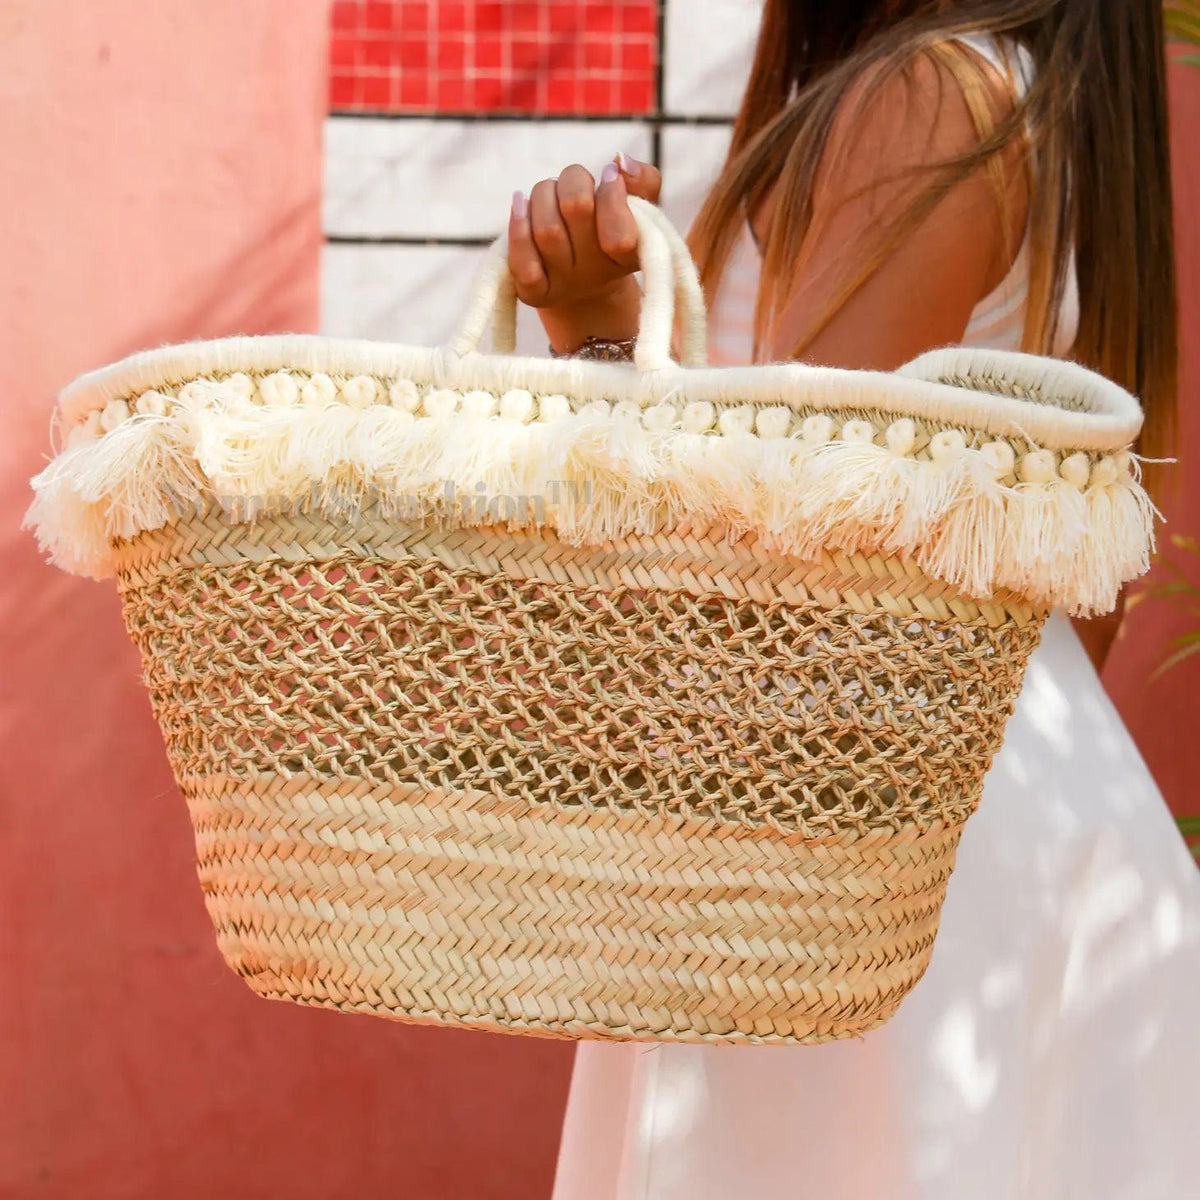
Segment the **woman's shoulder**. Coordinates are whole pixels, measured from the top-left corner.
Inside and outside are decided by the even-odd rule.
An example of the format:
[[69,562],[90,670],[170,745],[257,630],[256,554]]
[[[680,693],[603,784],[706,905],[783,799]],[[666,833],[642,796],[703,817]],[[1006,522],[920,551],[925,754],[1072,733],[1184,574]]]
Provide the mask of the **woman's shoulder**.
[[921,186],[914,170],[971,154],[990,133],[1016,110],[1019,94],[1003,70],[971,45],[956,37],[925,47],[902,62],[883,63],[867,69],[848,89],[837,106],[825,146],[817,187],[853,192],[873,182],[890,202],[909,185]]
[[1010,47],[996,39],[980,36],[951,37],[924,47],[902,60],[879,63],[867,69],[846,91],[831,127],[831,136],[877,143],[897,154],[912,146],[922,150],[969,145],[980,141],[981,127],[993,125],[1012,115],[1029,81],[1028,65],[1014,44]]

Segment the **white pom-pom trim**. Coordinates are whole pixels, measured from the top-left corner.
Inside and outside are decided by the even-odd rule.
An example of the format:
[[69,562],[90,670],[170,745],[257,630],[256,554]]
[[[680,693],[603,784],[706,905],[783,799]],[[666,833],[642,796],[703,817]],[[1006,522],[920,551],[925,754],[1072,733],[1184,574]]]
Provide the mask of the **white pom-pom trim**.
[[966,442],[962,433],[957,430],[944,430],[936,433],[931,437],[929,445],[929,453],[931,458],[936,461],[947,461],[955,459],[961,455],[966,447]]
[[540,398],[539,403],[538,419],[543,422],[552,422],[560,420],[570,415],[571,407],[569,399],[564,395],[555,393]]
[[716,420],[716,413],[715,406],[709,401],[693,401],[686,405],[681,418],[683,429],[688,432],[697,434],[706,432],[712,429]]
[[980,447],[980,452],[996,478],[1001,479],[1011,476],[1015,473],[1016,455],[1012,445],[1004,440],[993,440]]
[[816,414],[805,418],[801,424],[801,436],[804,441],[813,444],[819,444],[827,442],[833,439],[836,428],[834,420],[826,414]]
[[394,380],[390,385],[388,391],[390,406],[414,414],[420,407],[420,394],[417,386],[413,380],[403,378]]
[[374,404],[378,394],[378,383],[373,377],[365,375],[358,375],[346,380],[339,389],[342,399],[349,407],[360,410],[368,408]]
[[875,431],[870,422],[863,420],[848,420],[843,425],[841,431],[841,437],[843,441],[848,442],[868,444],[873,442]]
[[674,405],[667,403],[659,403],[645,409],[642,415],[645,428],[659,432],[666,432],[674,426],[677,418],[677,411]]
[[490,417],[497,409],[497,398],[493,393],[483,390],[473,390],[464,394],[461,407],[464,414],[475,417]]
[[262,378],[259,383],[259,394],[264,403],[274,406],[290,405],[296,402],[299,396],[299,387],[293,377],[287,371],[278,371]]
[[1023,484],[1046,484],[1057,478],[1057,464],[1053,452],[1041,449],[1024,454],[1017,465],[1017,477]]
[[225,386],[247,399],[253,398],[256,390],[254,380],[244,372],[236,372],[228,377],[224,382]]
[[110,432],[130,417],[130,411],[128,403],[123,400],[113,400],[108,403],[102,411],[100,423],[103,432]]
[[524,423],[529,421],[533,417],[535,410],[535,403],[533,395],[527,389],[510,389],[503,394],[500,400],[500,414],[503,418]]
[[136,410],[140,415],[163,416],[168,411],[170,404],[170,399],[159,391],[151,390],[143,393],[138,399],[136,405]]
[[1059,467],[1059,473],[1064,480],[1081,490],[1085,489],[1088,483],[1091,469],[1089,460],[1087,455],[1080,451],[1063,459]]
[[734,436],[752,433],[757,410],[752,405],[743,405],[737,407],[724,410],[718,418],[718,427],[721,434],[727,436]]
[[301,401],[306,404],[320,406],[330,404],[336,400],[338,392],[337,386],[332,378],[324,373],[314,373],[300,388]]
[[769,439],[785,437],[789,433],[794,415],[791,409],[785,406],[777,405],[768,408],[759,410],[755,420],[755,430],[760,437]]
[[426,416],[433,417],[445,417],[454,413],[458,408],[461,398],[459,393],[454,389],[438,388],[428,391],[423,400],[423,411]]
[[915,422],[909,418],[901,418],[889,424],[885,434],[886,444],[893,453],[900,456],[908,456],[915,447],[917,439],[917,428]]

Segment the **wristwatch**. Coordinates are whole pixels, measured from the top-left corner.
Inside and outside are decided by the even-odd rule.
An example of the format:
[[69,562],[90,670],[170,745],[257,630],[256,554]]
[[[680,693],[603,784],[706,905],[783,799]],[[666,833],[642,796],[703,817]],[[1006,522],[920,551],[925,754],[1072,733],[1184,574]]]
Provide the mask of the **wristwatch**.
[[549,347],[550,356],[554,358],[573,358],[603,361],[626,362],[633,361],[633,352],[636,341],[636,337],[621,340],[603,339],[593,335],[588,335],[577,349],[568,353],[557,351],[553,346]]

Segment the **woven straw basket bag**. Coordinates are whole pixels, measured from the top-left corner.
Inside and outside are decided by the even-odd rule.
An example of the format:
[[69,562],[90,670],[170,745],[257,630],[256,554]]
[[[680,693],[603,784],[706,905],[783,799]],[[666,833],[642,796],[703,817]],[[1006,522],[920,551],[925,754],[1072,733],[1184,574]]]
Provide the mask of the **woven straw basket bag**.
[[[490,248],[459,337],[439,349],[293,336],[227,339],[147,351],[74,382],[59,400],[66,445],[37,478],[29,521],[58,565],[94,577],[115,576],[172,766],[194,821],[200,878],[224,958],[260,995],[410,1021],[569,1037],[771,1043],[814,1042],[860,1034],[886,1021],[927,967],[956,850],[1051,606],[1087,615],[1112,608],[1121,583],[1147,570],[1154,516],[1129,451],[1142,419],[1131,395],[1081,367],[1013,353],[944,350],[888,374],[796,365],[705,367],[705,310],[694,265],[678,232],[655,207],[634,198],[645,293],[634,365],[514,356],[515,297],[502,237]],[[491,319],[494,353],[476,349]],[[671,359],[677,308],[681,362]]]

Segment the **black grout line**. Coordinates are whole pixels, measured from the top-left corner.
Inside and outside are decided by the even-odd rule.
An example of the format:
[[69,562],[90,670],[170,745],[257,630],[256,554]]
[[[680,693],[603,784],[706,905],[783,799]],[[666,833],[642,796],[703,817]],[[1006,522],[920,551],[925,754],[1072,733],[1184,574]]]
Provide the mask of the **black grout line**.
[[590,114],[541,113],[526,111],[436,111],[412,110],[398,111],[343,110],[333,109],[326,114],[329,119],[340,121],[366,120],[451,122],[470,123],[520,122],[526,124],[553,123],[615,124],[626,123],[639,123],[654,126],[732,126],[735,117],[713,114],[687,115],[658,112],[638,113]]
[[324,240],[327,245],[364,245],[473,248],[486,247],[491,245],[500,231],[496,235],[490,236],[477,235],[451,236],[326,234]]
[[657,24],[654,115],[657,119],[651,128],[651,162],[661,173],[662,167],[662,133],[665,98],[664,78],[665,74],[665,37],[667,0],[659,0],[656,9]]

